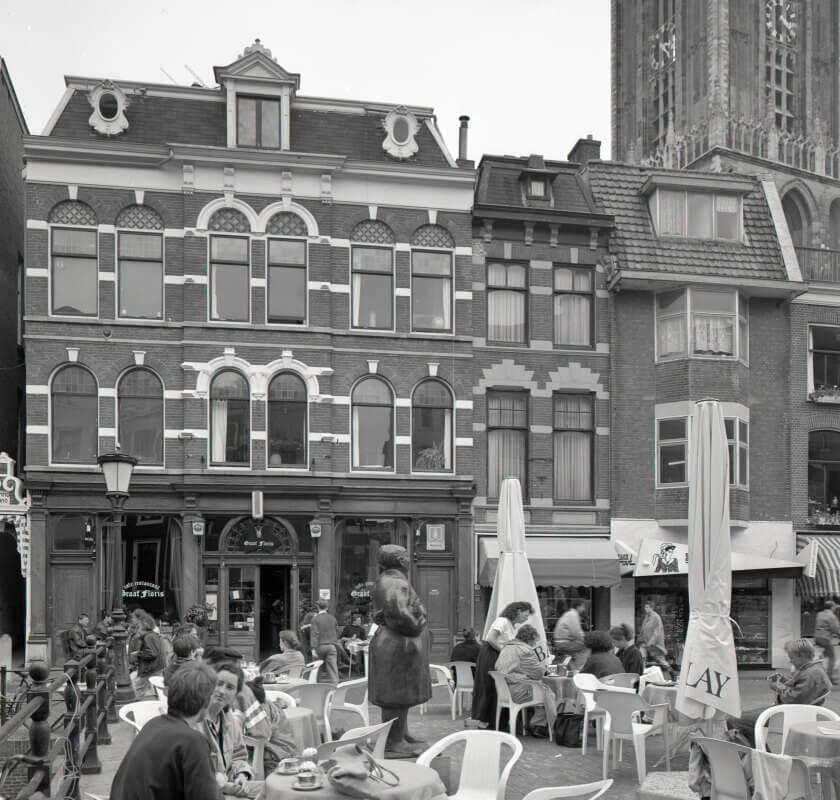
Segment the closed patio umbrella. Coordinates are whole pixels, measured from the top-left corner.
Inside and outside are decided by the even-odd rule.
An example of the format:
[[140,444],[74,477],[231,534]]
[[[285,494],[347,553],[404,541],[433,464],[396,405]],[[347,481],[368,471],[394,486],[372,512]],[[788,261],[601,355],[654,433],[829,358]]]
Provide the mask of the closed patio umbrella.
[[717,400],[703,400],[696,403],[691,422],[689,458],[688,555],[688,575],[690,616],[679,678],[676,709],[686,717],[710,720],[719,712],[740,717],[741,709],[736,657],[730,613],[732,579],[729,510],[728,444],[721,405]]
[[499,555],[484,631],[485,638],[493,622],[506,605],[515,601],[529,602],[536,611],[527,622],[537,629],[540,637],[539,646],[547,659],[550,654],[534,579],[525,551],[525,527],[521,487],[518,479],[510,477],[503,480],[500,493],[497,522],[497,531]]

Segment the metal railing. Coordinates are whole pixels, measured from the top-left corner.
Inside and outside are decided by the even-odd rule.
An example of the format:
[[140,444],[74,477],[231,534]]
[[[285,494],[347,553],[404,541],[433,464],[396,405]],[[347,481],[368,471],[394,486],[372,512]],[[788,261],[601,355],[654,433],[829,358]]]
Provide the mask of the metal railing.
[[[51,797],[54,765],[63,763],[61,777],[55,790],[55,797],[80,800],[79,777],[83,774],[101,773],[102,767],[98,755],[98,745],[111,743],[108,724],[118,722],[115,703],[116,687],[113,640],[97,645],[94,637],[89,636],[84,656],[79,660],[69,660],[61,673],[51,677],[51,672],[46,662],[32,662],[22,683],[25,687],[25,699],[0,727],[0,745],[28,726],[29,747],[26,753],[9,755],[0,775],[0,796],[6,779],[16,768],[26,768],[28,781],[14,796],[14,800],[40,800]],[[62,689],[64,697],[65,711],[50,722],[52,698]]]
[[840,283],[840,251],[822,248],[812,248],[796,246],[796,251],[802,273],[804,279],[810,281],[833,282]]

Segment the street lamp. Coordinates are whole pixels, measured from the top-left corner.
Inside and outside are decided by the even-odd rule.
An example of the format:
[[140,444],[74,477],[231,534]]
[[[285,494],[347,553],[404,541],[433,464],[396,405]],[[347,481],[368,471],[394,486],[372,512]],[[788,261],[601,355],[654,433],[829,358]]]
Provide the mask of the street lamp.
[[114,452],[101,455],[97,459],[105,479],[106,489],[105,494],[111,505],[112,515],[107,527],[111,528],[111,536],[107,537],[106,564],[106,585],[105,608],[111,610],[115,621],[114,642],[115,668],[118,699],[124,699],[130,696],[130,680],[128,676],[128,646],[126,629],[122,623],[125,617],[122,606],[123,570],[122,541],[123,509],[129,496],[129,487],[134,467],[137,463],[137,459],[118,450]]

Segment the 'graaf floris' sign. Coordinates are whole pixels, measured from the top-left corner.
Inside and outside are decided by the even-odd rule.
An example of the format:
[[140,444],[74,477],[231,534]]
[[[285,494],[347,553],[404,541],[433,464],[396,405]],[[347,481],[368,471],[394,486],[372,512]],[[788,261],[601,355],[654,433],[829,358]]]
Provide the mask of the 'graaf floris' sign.
[[126,583],[122,591],[123,598],[135,598],[139,599],[148,598],[163,598],[164,594],[159,585],[153,583],[142,581]]

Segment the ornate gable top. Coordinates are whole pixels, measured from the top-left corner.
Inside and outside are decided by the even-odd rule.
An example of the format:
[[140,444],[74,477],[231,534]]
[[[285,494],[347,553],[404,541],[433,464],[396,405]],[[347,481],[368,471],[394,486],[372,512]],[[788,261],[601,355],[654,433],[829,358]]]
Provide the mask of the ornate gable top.
[[291,85],[293,92],[300,88],[300,75],[286,71],[272,56],[271,51],[263,45],[259,39],[255,39],[253,44],[246,46],[241,56],[235,61],[225,66],[214,66],[214,76],[218,83],[223,85],[227,80],[251,80],[262,82]]

